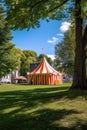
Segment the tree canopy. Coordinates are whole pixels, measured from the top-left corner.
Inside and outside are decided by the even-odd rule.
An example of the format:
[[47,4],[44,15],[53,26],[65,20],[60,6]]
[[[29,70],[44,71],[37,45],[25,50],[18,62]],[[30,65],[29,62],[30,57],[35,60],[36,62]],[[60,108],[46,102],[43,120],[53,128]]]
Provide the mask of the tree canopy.
[[66,10],[66,6],[64,4],[69,0],[61,0],[63,1],[59,0],[33,0],[35,1],[29,0],[21,0],[23,1],[17,0],[11,0],[13,1],[6,0],[2,0],[4,1],[6,6],[7,6],[7,20],[9,20],[11,27],[11,28],[15,29],[19,29],[19,28],[21,29],[28,28],[28,29],[32,27],[33,28],[40,27],[40,21],[41,19],[45,19],[45,17],[47,21],[50,19],[56,19],[58,20],[64,17],[68,16],[67,11],[68,10],[64,11],[65,8]]

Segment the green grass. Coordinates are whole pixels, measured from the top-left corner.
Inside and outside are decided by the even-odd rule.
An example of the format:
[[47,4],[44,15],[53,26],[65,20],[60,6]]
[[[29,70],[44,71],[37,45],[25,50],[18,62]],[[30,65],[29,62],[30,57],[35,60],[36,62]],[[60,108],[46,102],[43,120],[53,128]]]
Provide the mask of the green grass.
[[10,85],[6,84],[8,85],[0,85],[0,130],[86,130],[87,128],[87,91],[75,90],[69,90],[69,88],[71,84],[65,84],[57,86],[49,86],[51,85],[45,86],[38,86],[18,85]]

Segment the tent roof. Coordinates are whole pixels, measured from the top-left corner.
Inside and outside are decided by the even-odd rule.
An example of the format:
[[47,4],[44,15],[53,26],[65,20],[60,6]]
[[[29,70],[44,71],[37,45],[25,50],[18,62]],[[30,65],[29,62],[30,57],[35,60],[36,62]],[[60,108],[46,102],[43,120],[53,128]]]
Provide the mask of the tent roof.
[[61,75],[61,73],[55,70],[47,61],[45,57],[44,57],[42,61],[34,71],[29,74],[47,74],[48,72],[48,74]]

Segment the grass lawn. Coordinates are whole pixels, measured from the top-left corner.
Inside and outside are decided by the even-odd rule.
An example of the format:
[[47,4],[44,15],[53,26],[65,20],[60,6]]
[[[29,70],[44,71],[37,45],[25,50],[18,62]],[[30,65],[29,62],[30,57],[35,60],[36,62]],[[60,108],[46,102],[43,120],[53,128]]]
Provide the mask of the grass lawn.
[[71,84],[67,83],[69,84],[65,84],[56,86],[49,86],[51,85],[46,86],[42,86],[38,85],[39,86],[18,85],[13,85],[9,84],[5,85],[0,85],[0,130],[87,130],[87,91],[75,90],[69,90],[69,88]]

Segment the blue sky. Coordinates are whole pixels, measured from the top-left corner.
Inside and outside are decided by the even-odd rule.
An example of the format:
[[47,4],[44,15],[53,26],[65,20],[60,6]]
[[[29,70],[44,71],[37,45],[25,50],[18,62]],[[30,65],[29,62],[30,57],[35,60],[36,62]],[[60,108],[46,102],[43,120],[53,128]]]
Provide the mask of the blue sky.
[[[62,40],[64,32],[67,31],[70,25],[71,24],[65,21],[61,21],[51,20],[50,22],[42,21],[41,20],[40,28],[32,29],[28,30],[30,31],[25,30],[19,31],[21,30],[12,31],[12,34],[14,38],[13,37],[12,41],[16,46],[17,48],[21,48],[23,50],[31,50],[35,51],[38,55],[43,53],[49,56],[54,56],[55,54],[55,49],[54,49],[56,44]],[[44,48],[44,50],[41,49]]]

